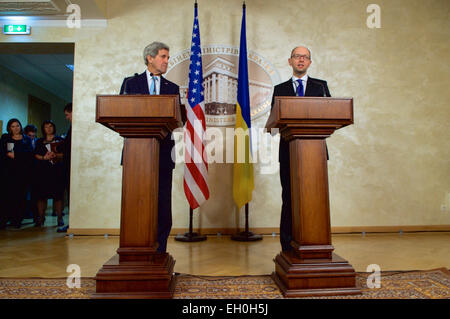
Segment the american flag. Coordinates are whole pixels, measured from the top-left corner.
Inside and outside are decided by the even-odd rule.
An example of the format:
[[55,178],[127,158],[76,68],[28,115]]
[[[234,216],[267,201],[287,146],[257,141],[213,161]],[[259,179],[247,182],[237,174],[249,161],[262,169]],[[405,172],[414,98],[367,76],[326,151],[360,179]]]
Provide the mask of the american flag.
[[195,12],[190,59],[188,98],[188,105],[186,106],[187,120],[185,128],[185,147],[184,191],[191,208],[194,209],[198,207],[209,198],[209,191],[207,182],[208,166],[206,155],[204,155],[205,143],[204,137],[206,128],[204,107],[204,95],[201,52],[199,26],[197,12],[197,4],[195,4]]

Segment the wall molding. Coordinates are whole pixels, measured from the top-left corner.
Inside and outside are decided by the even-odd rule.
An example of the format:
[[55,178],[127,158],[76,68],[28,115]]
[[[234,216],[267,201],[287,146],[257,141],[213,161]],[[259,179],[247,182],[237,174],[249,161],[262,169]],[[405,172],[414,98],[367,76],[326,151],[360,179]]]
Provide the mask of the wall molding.
[[[407,225],[405,226],[339,226],[331,227],[332,234],[369,233],[375,233],[424,232],[450,231],[450,225]],[[114,236],[120,235],[120,229],[116,228],[103,229],[97,228],[69,228],[66,234],[72,234],[76,236],[103,236],[106,234]],[[219,233],[222,235],[231,235],[243,230],[244,229],[226,228],[208,228],[202,229],[194,228],[193,231],[198,232],[204,235],[216,235]],[[264,228],[250,228],[251,231],[257,234],[270,235],[274,233],[278,235],[279,233],[279,228],[273,228],[268,227]],[[188,231],[188,228],[172,228],[171,235],[183,234]]]

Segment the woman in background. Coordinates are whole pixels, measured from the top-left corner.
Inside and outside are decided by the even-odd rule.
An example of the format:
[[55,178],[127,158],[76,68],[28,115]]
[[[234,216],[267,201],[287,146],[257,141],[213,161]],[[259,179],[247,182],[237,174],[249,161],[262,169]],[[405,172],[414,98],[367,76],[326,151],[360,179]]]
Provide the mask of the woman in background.
[[7,134],[3,134],[0,139],[0,229],[2,229],[6,228],[7,219],[6,218],[6,208],[5,183],[5,163],[4,165],[5,160],[3,152],[3,140],[6,138]]
[[31,139],[23,133],[22,125],[18,119],[10,119],[7,124],[7,130],[8,134],[4,134],[1,139],[0,144],[3,170],[5,197],[5,206],[6,210],[0,218],[0,228],[4,228],[9,220],[14,227],[20,229],[25,212],[26,198],[32,160],[32,148]]
[[45,214],[48,199],[52,198],[54,207],[58,217],[58,226],[64,226],[62,215],[64,188],[64,179],[62,159],[63,155],[60,149],[62,147],[63,139],[56,135],[56,126],[52,121],[46,120],[42,125],[41,129],[44,137],[40,139],[36,142],[35,157],[37,159],[36,168],[36,183],[37,187],[36,191],[37,203],[39,218],[36,224],[37,227],[44,225],[45,219]]

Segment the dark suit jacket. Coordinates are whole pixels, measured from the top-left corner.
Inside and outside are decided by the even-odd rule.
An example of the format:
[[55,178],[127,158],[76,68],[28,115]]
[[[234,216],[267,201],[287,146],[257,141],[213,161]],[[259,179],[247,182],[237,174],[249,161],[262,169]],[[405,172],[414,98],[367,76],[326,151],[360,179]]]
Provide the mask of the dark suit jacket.
[[[150,95],[146,72],[141,73],[140,75],[136,74],[134,76],[125,78],[123,82],[121,87],[120,94],[127,94],[131,95],[138,94]],[[165,139],[161,141],[160,146],[160,162],[159,164],[161,169],[168,168],[173,169],[175,166],[175,164],[171,157],[171,152],[175,142],[171,138],[171,134],[168,134]],[[179,95],[179,87],[174,83],[169,81],[161,76],[160,95]]]
[[[308,77],[305,94],[305,96],[316,97],[331,97],[326,81],[309,77]],[[272,101],[272,108],[274,104],[274,98],[277,96],[296,96],[292,82],[291,77],[289,80],[278,85],[274,87],[274,91]],[[289,163],[289,144],[282,137],[280,141],[279,154],[279,163]]]

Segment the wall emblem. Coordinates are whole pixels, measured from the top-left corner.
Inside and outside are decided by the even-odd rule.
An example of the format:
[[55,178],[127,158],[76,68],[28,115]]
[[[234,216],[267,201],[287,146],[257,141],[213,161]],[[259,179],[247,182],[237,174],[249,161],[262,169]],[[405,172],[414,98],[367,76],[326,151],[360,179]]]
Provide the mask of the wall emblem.
[[[202,58],[205,95],[205,114],[207,126],[234,126],[235,118],[237,95],[238,68],[239,48],[230,46],[220,45],[208,45],[202,47]],[[248,51],[248,62],[251,110],[252,121],[263,115],[270,110],[272,94],[274,85],[279,83],[280,78],[278,73],[271,63],[255,52]],[[168,70],[165,76],[168,80],[178,84],[180,88],[181,103],[187,105],[186,95],[188,87],[189,59],[189,49],[187,49],[171,57],[169,64]]]

